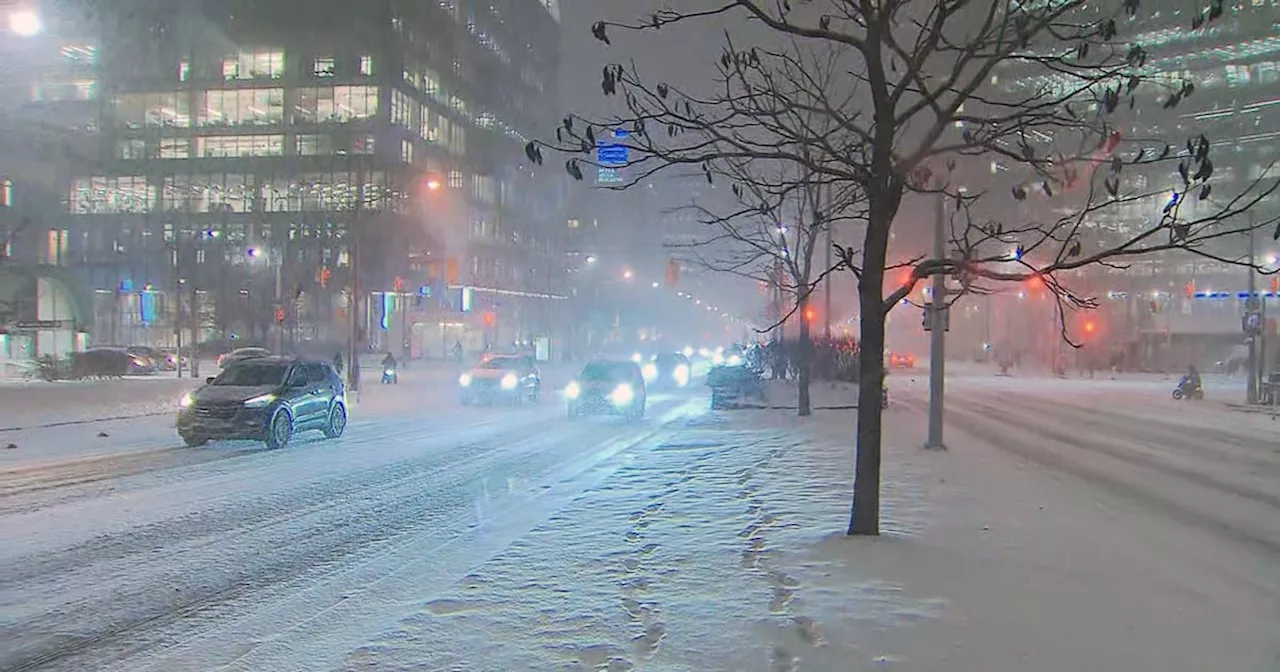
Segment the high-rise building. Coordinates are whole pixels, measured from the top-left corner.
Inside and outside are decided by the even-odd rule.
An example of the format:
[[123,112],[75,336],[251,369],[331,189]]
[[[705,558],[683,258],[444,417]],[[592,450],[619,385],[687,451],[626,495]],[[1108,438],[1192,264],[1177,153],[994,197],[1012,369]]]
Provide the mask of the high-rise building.
[[[409,355],[440,356],[459,342],[467,349],[509,345],[512,340],[554,341],[562,294],[562,170],[530,166],[521,149],[529,137],[551,126],[559,45],[555,3],[544,0],[374,0],[316,5],[300,0],[182,0],[124,0],[96,14],[99,163],[77,170],[68,189],[67,265],[96,292],[95,337],[99,342],[170,343],[178,326],[204,340],[237,338],[275,345],[298,341],[345,342],[354,325],[364,344]],[[360,288],[354,319],[348,294],[353,284]]]

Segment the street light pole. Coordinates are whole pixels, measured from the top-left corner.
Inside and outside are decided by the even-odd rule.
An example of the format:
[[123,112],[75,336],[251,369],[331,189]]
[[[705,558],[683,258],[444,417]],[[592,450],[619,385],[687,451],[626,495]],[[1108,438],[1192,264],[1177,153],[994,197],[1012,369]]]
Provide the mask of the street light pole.
[[[930,399],[928,423],[928,437],[925,447],[929,449],[946,450],[943,440],[943,417],[945,378],[946,273],[939,267],[932,277],[932,294],[929,306],[929,321],[931,326],[930,361]],[[940,189],[936,201],[933,257],[939,264],[946,255],[945,192]]]
[[350,318],[348,341],[348,389],[358,395],[360,374],[359,367],[359,312],[361,291],[360,284],[360,259],[362,231],[361,221],[364,201],[364,163],[357,158],[355,198],[352,218],[350,223],[351,245],[351,266],[352,270],[351,293],[348,303]]
[[[1256,238],[1253,226],[1253,213],[1249,212],[1250,227],[1249,234],[1249,264],[1246,269],[1248,275],[1247,280],[1248,296],[1245,310],[1247,326],[1249,324],[1248,319],[1256,309],[1259,301],[1256,285]],[[1248,357],[1247,404],[1257,404],[1259,399],[1258,381],[1259,377],[1258,346],[1258,335],[1251,330],[1248,334]]]

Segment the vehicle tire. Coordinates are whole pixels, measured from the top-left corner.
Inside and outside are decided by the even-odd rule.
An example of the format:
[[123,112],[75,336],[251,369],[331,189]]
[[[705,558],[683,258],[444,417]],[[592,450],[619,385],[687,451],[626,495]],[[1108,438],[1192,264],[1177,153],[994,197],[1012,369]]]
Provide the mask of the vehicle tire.
[[326,439],[334,439],[338,438],[344,433],[347,422],[347,416],[344,405],[335,403],[331,410],[323,432]]
[[186,446],[191,447],[200,447],[208,443],[209,438],[204,436],[183,434],[180,435]]
[[1172,391],[1172,398],[1175,400],[1181,400],[1184,395],[1182,390],[1179,388]]
[[287,446],[293,434],[293,420],[287,411],[279,410],[272,418],[268,426],[267,435],[264,442],[268,449],[281,449]]

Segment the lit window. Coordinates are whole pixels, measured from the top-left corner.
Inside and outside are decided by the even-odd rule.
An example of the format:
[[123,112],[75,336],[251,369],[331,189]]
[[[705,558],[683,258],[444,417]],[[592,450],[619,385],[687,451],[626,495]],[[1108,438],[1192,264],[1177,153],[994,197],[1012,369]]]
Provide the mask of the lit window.
[[341,123],[376,116],[378,109],[378,88],[371,86],[339,86],[335,87],[301,87],[297,89],[293,107],[295,115],[293,119],[293,123]]
[[413,128],[412,112],[414,107],[412,99],[406,94],[398,90],[393,90],[391,94],[391,101],[390,120],[392,124],[400,126],[406,129]]
[[295,150],[296,154],[303,156],[332,155],[333,151],[332,138],[328,135],[310,134],[296,135],[295,142]]
[[185,159],[190,158],[191,141],[185,138],[181,139],[167,138],[160,140],[158,155],[160,159]]
[[368,55],[360,56],[359,66],[361,75],[370,76],[374,75],[374,66],[373,57]]
[[137,160],[146,158],[146,144],[144,140],[138,139],[126,139],[118,142],[118,147],[117,156],[123,160]]
[[336,66],[335,59],[330,57],[315,59],[313,71],[316,77],[333,77],[336,73]]
[[96,46],[92,45],[63,45],[60,50],[61,55],[65,60],[92,65],[97,62],[97,56],[98,52]]
[[202,137],[197,139],[198,155],[203,158],[225,158],[279,156],[283,154],[283,135],[242,135],[240,136]]
[[579,219],[567,219],[568,228],[575,229],[579,228],[580,224]]
[[[283,50],[259,48],[242,50],[233,58],[224,59],[223,71],[225,79],[245,79],[264,78],[277,79],[283,77],[285,64]],[[234,65],[229,71],[228,64],[234,59]]]
[[13,203],[12,198],[12,184],[11,180],[6,179],[4,180],[0,180],[0,207],[11,207]]
[[185,82],[190,79],[190,73],[191,63],[186,59],[182,59],[179,64],[178,71],[180,81]]
[[141,213],[149,211],[155,202],[156,188],[147,184],[147,178],[139,176],[126,177],[103,177],[81,178],[74,180],[69,195],[69,203],[73,213],[95,214],[100,213]]
[[202,93],[203,103],[198,111],[198,125],[206,127],[219,127],[248,125],[257,126],[282,124],[284,118],[283,89],[275,88],[254,89],[210,90]]
[[422,76],[422,85],[421,89],[425,95],[434,98],[441,99],[442,93],[438,78],[435,73],[428,70]]
[[413,145],[412,141],[406,139],[401,141],[401,161],[406,164],[413,164]]
[[186,128],[191,125],[190,95],[182,91],[144,94],[123,94],[114,100],[112,106],[117,123],[124,128],[137,129],[148,127]]
[[352,146],[352,152],[356,154],[373,154],[375,150],[375,137],[370,134],[362,137],[357,137],[353,139]]
[[448,174],[448,186],[451,188],[462,188],[464,185],[464,180],[463,175],[460,171],[452,170]]

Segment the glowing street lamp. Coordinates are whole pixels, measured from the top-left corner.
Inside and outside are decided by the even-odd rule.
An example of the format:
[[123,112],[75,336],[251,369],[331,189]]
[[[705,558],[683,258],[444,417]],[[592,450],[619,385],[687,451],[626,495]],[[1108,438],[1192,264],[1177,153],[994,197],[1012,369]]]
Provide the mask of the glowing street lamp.
[[651,283],[652,288],[659,288],[660,284],[659,282],[655,281]]
[[633,278],[633,272],[629,269],[623,271],[623,278],[627,280],[629,280]]
[[429,191],[436,191],[440,189],[442,185],[439,179],[431,178],[426,181],[426,186]]
[[29,11],[17,11],[10,14],[8,18],[9,29],[13,33],[20,36],[27,37],[32,36],[39,33],[42,27],[39,16],[35,12]]

